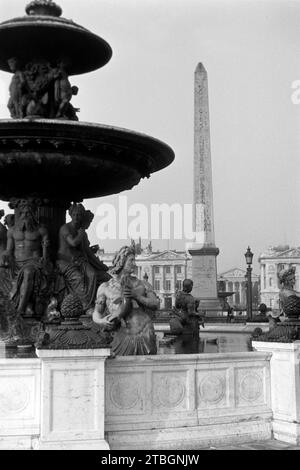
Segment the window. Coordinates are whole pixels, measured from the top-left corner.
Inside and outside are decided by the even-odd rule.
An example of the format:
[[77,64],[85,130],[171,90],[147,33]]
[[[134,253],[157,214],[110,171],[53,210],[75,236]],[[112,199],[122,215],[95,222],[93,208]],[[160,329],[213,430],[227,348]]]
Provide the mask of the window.
[[273,278],[269,278],[269,287],[273,287]]
[[170,266],[166,266],[166,270],[165,271],[166,273],[170,273],[171,271],[171,267]]
[[156,291],[160,291],[160,282],[159,280],[155,280],[154,283],[154,290]]
[[170,280],[166,280],[165,283],[165,289],[166,291],[170,291],[171,289],[171,282]]
[[181,266],[177,266],[176,269],[177,273],[180,274],[182,273],[182,267]]
[[155,266],[154,268],[154,272],[155,274],[159,274],[160,272],[160,270],[159,266]]
[[177,280],[176,285],[176,286],[178,290],[182,290],[182,281],[181,280]]

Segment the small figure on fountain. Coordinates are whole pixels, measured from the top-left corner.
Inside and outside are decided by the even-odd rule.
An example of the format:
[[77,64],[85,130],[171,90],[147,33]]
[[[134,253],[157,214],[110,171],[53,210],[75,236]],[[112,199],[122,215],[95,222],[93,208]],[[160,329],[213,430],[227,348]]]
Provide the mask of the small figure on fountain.
[[70,102],[73,95],[78,95],[78,87],[74,86],[71,86],[66,69],[67,64],[62,60],[58,65],[54,89],[54,94],[56,109],[56,114],[55,118],[59,119],[78,120],[76,113],[79,109],[74,107]]
[[21,70],[19,62],[14,56],[8,60],[8,64],[11,71],[14,74],[11,81],[9,88],[10,97],[7,105],[10,112],[12,118],[17,119],[21,119],[25,117],[26,113],[26,109],[30,99],[26,79],[25,73]]
[[177,342],[176,351],[178,353],[199,353],[199,323],[204,327],[204,321],[197,311],[199,303],[191,293],[193,288],[193,282],[190,278],[183,281],[183,290],[177,293],[175,303],[175,307],[173,310],[174,317],[170,319],[171,333],[172,331],[172,325],[174,332],[176,327],[178,332],[181,336],[181,341]]
[[145,283],[133,275],[136,267],[135,262],[135,252],[133,247],[124,246],[115,255],[110,272],[113,278],[100,286],[97,293],[97,299],[93,317],[94,322],[106,328],[114,330],[114,337],[111,344],[112,352],[116,355],[148,355],[157,353],[156,337],[151,319],[151,312],[156,310],[159,306],[159,299],[158,299],[149,283]]

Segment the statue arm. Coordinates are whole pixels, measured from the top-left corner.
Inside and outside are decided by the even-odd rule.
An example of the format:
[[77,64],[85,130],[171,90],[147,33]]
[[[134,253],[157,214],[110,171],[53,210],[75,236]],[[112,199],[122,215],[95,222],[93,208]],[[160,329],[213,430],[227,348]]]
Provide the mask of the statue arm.
[[12,230],[8,230],[7,235],[7,245],[6,249],[4,253],[7,255],[12,256],[14,252],[15,245],[14,241],[13,232]]
[[137,294],[133,295],[133,297],[137,302],[145,307],[150,309],[152,310],[156,310],[160,307],[159,306],[160,303],[158,298],[150,286],[145,286],[146,291],[146,295],[141,295]]
[[9,229],[7,233],[7,243],[6,250],[2,253],[1,258],[0,265],[3,266],[9,266],[11,263],[12,257],[13,259],[15,245],[14,240],[13,233],[11,229]]
[[63,227],[61,234],[64,237],[66,241],[71,247],[75,248],[82,243],[83,240],[85,235],[85,230],[83,229],[79,229],[76,237],[73,237],[70,233],[67,227]]

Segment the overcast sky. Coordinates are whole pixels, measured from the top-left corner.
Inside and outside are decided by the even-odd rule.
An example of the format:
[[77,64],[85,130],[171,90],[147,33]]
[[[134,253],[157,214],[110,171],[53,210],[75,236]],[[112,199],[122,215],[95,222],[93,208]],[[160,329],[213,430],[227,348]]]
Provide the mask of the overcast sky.
[[[269,246],[286,243],[300,247],[299,167],[300,157],[300,104],[292,104],[292,83],[300,78],[300,1],[282,1],[146,0],[59,0],[65,18],[71,18],[105,39],[113,48],[113,57],[106,67],[87,75],[72,77],[72,84],[79,85],[79,93],[72,103],[80,108],[80,120],[113,125],[143,132],[166,142],[173,148],[176,158],[171,166],[145,180],[132,190],[125,193],[130,203],[191,203],[193,196],[193,166],[194,70],[201,61],[208,72],[216,245],[220,250],[218,265],[219,272],[235,267],[245,267],[244,254],[249,244],[256,257]],[[0,0],[0,21],[23,15],[26,0]],[[8,118],[6,89],[10,79],[10,75],[0,71],[0,118]],[[153,241],[153,248],[184,248],[184,241]],[[95,211],[100,202],[113,202],[118,207],[118,196],[85,201],[86,207]],[[106,251],[115,250],[125,242],[121,240],[100,242]],[[92,243],[96,243],[96,217],[88,234]]]

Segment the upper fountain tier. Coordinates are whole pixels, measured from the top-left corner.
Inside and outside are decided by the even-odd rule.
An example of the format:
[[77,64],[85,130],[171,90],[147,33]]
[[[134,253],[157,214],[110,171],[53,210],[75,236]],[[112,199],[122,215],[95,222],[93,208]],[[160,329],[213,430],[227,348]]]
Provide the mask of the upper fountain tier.
[[71,20],[60,17],[63,10],[51,0],[35,0],[26,6],[27,16],[16,18],[0,23],[0,70],[11,72],[7,61],[13,57],[24,64],[34,61],[42,60],[51,63],[57,63],[61,60],[67,64],[67,75],[75,75],[90,72],[104,66],[111,59],[112,49],[106,41]]
[[76,201],[86,198],[99,197],[130,189],[143,178],[170,165],[174,158],[174,151],[161,141],[136,132],[104,125],[78,122],[77,111],[70,102],[73,95],[77,94],[79,88],[71,85],[68,76],[95,70],[108,62],[112,54],[110,46],[102,39],[72,21],[61,18],[62,9],[51,0],[34,0],[25,8],[28,16],[0,23],[0,69],[14,73],[10,85],[8,107],[12,120],[0,120],[0,199],[36,197],[53,201],[56,205],[63,201]]

